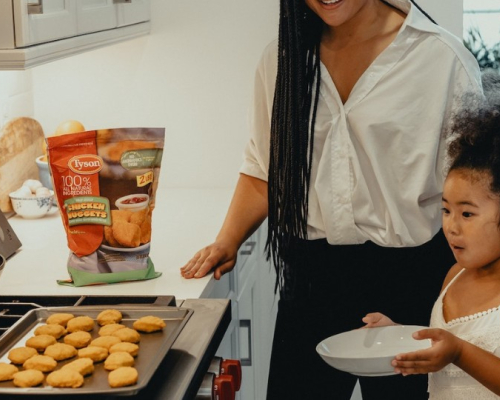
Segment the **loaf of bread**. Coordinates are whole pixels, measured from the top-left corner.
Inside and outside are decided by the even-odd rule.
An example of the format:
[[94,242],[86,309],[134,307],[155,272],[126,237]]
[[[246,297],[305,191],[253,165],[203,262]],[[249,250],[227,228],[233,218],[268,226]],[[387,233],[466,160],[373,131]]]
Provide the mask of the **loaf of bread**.
[[40,123],[34,119],[26,117],[20,117],[11,120],[4,125],[0,131],[0,211],[5,212],[12,211],[9,193],[19,188],[24,181],[28,179],[38,179],[38,170],[35,159],[39,156],[43,154],[44,133]]

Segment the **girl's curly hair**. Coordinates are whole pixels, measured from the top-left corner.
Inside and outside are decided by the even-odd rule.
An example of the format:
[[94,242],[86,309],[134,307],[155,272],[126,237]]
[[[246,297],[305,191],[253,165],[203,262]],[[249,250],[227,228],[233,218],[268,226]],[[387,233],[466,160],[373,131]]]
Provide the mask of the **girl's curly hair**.
[[493,71],[487,71],[482,75],[485,97],[481,99],[471,95],[466,95],[463,100],[463,105],[458,113],[454,117],[451,129],[454,138],[448,148],[448,155],[450,159],[450,170],[467,169],[479,173],[488,173],[491,177],[490,190],[500,196],[500,73]]

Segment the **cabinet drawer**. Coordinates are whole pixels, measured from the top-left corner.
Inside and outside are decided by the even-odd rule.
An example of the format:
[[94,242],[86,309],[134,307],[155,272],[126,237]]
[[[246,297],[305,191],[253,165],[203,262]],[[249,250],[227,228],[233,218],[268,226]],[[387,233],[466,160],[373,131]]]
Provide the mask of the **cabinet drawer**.
[[150,20],[150,0],[134,0],[130,3],[126,4],[117,4],[117,24],[119,27],[138,23]]
[[258,244],[257,234],[253,234],[251,237],[246,240],[240,248],[238,252],[237,265],[236,263],[237,273],[236,291],[239,292],[241,291],[252,272],[255,269],[259,259],[259,252],[260,247]]
[[150,0],[129,0],[125,2],[121,0],[0,0],[0,69],[13,70],[27,68],[88,50],[146,34],[150,32]]
[[232,292],[233,292],[232,288],[233,274],[225,274],[218,280],[212,279],[205,289],[201,296],[202,298],[225,299],[230,298]]
[[35,13],[30,13],[30,8],[28,3],[34,3],[27,0],[21,0],[13,2],[15,38],[15,47],[20,48],[36,44],[48,42],[77,35],[77,16],[76,12],[77,4],[75,1],[65,0],[46,0],[38,3],[43,4],[42,10]]
[[115,28],[117,25],[117,13],[116,6],[113,2],[113,0],[85,0],[81,1],[78,1],[77,8],[77,21],[78,27],[77,31],[78,35]]

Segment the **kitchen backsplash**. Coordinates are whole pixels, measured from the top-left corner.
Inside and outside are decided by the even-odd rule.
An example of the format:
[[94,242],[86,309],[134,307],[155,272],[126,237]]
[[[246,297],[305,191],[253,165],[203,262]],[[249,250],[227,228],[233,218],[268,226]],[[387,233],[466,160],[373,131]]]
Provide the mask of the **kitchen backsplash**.
[[32,77],[32,70],[24,71],[0,71],[0,129],[4,126],[7,121],[15,117],[22,116],[32,117],[34,114],[34,103]]

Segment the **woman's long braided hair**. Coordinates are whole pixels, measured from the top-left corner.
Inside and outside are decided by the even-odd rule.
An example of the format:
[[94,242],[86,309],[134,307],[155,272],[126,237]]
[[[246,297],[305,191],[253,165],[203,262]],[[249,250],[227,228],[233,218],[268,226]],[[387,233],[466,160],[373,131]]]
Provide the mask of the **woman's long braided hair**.
[[277,272],[276,288],[294,290],[293,276],[287,268],[291,256],[290,251],[298,239],[307,239],[308,196],[310,182],[316,113],[319,96],[320,78],[320,44],[324,26],[323,21],[307,7],[304,0],[281,0],[280,7],[279,41],[278,50],[278,67],[272,114],[268,190],[269,211],[268,222],[267,254],[272,260]]

